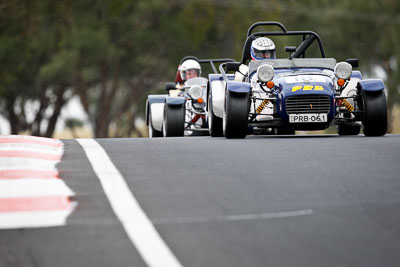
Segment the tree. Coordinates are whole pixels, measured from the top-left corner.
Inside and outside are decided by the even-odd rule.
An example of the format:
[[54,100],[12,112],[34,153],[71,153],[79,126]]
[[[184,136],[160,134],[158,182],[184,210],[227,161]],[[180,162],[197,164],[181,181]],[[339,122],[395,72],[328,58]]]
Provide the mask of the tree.
[[343,60],[350,57],[359,57],[363,73],[368,73],[372,66],[380,65],[386,72],[390,112],[393,104],[400,101],[398,91],[399,77],[398,68],[395,63],[399,61],[399,2],[394,0],[383,0],[376,2],[353,1],[339,0],[334,5],[328,0],[244,1],[190,0],[186,1],[174,0],[170,1],[152,0],[75,1],[63,0],[58,1],[44,0],[31,1],[25,0],[8,1],[0,0],[0,60],[2,67],[0,71],[0,113],[8,119],[13,133],[27,132],[36,135],[51,136],[63,106],[75,95],[79,96],[86,112],[89,116],[95,137],[118,137],[131,136],[136,130],[134,120],[143,115],[145,98],[149,94],[163,91],[163,83],[173,79],[178,63],[183,56],[192,55],[202,58],[231,58],[240,60],[248,26],[257,21],[274,20],[282,22],[290,30],[313,30],[320,34],[324,42],[327,56]]
[[[23,131],[30,131],[33,135],[52,136],[56,122],[62,107],[66,103],[65,95],[68,85],[65,78],[60,81],[56,72],[50,66],[65,74],[68,70],[57,59],[53,60],[52,56],[59,50],[58,39],[65,30],[65,23],[59,20],[59,16],[66,6],[56,5],[50,1],[44,1],[40,4],[29,1],[20,1],[16,2],[2,2],[0,12],[2,19],[0,25],[1,36],[0,41],[0,58],[3,66],[0,72],[0,86],[2,114],[8,118],[11,126],[11,133],[16,134]],[[55,8],[60,12],[54,12],[47,14],[47,10]],[[48,126],[42,130],[45,121]]]

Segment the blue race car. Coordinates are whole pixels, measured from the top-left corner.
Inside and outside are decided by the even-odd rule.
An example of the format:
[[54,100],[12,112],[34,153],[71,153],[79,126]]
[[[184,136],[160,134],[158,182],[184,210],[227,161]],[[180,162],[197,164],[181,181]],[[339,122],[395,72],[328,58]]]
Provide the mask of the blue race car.
[[[252,131],[263,130],[269,130],[276,134],[294,134],[296,130],[323,130],[333,124],[337,125],[338,135],[358,135],[362,126],[365,136],[380,136],[385,135],[387,128],[387,108],[384,82],[379,79],[362,79],[361,73],[352,67],[358,67],[358,59],[351,59],[337,63],[334,58],[326,58],[321,39],[317,34],[311,31],[288,31],[280,22],[259,22],[254,24],[249,28],[244,48],[241,62],[228,62],[220,65],[220,75],[209,75],[208,117],[210,136],[223,136],[227,138],[243,138]],[[272,37],[289,36],[300,36],[302,42],[297,46],[285,46],[285,51],[289,53],[289,58],[255,60],[251,60],[250,53],[250,46],[253,40],[262,36]],[[252,33],[257,26],[278,26],[279,31],[258,32]],[[320,57],[306,58],[306,52],[309,47],[316,48]],[[234,70],[235,75],[226,73]]]

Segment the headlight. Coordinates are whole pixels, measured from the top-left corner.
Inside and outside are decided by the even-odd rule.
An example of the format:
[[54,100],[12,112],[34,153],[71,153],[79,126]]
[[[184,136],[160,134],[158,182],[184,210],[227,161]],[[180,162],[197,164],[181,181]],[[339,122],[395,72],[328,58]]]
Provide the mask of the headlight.
[[202,97],[203,93],[203,89],[201,87],[197,86],[194,86],[189,89],[189,95],[190,95],[192,99],[196,100]]
[[337,78],[340,79],[348,80],[350,77],[352,73],[352,67],[349,63],[345,62],[341,62],[337,64],[336,65],[334,71]]
[[257,69],[257,74],[258,80],[262,81],[263,82],[267,82],[273,79],[274,75],[274,69],[271,65],[265,64],[260,66]]

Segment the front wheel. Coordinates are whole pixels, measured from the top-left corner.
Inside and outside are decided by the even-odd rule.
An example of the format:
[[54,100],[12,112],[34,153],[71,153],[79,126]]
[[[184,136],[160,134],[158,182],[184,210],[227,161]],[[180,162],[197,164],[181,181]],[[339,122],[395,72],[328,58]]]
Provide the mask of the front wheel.
[[148,114],[149,122],[149,126],[148,124],[149,132],[149,137],[152,138],[159,137],[163,137],[163,135],[162,128],[160,132],[158,130],[154,128],[153,123],[153,119],[152,115],[153,115],[151,111],[151,105],[148,110],[149,110],[149,116]]
[[214,114],[213,110],[212,99],[211,93],[208,98],[208,119],[209,133],[211,137],[222,137],[223,135],[223,120]]
[[362,91],[362,100],[364,113],[364,117],[362,122],[363,126],[363,129],[365,136],[382,136],[386,134],[387,128],[387,106],[386,97],[384,91],[376,92],[370,92]]
[[248,130],[248,123],[249,101],[249,93],[239,93],[231,92],[227,90],[225,97],[224,113],[223,124],[223,128],[224,134],[226,138],[245,138],[247,134]]
[[164,109],[163,132],[164,137],[175,137],[184,136],[184,128],[185,110],[183,105],[170,105],[164,104]]

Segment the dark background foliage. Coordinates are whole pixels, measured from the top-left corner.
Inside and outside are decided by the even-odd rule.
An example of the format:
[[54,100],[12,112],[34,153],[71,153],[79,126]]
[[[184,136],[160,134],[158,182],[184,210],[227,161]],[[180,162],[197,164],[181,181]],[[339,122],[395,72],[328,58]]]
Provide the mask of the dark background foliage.
[[[0,114],[9,121],[12,134],[24,132],[41,136],[52,136],[61,111],[72,97],[78,96],[90,120],[95,137],[130,136],[136,132],[135,119],[144,116],[144,102],[148,94],[162,92],[164,82],[173,80],[177,66],[181,58],[187,55],[194,55],[200,58],[227,58],[240,59],[248,27],[256,21],[272,20],[281,22],[290,30],[311,30],[317,32],[323,40],[328,57],[335,57],[338,61],[356,57],[360,59],[360,67],[364,74],[373,76],[378,66],[386,76],[390,117],[394,104],[400,101],[398,64],[400,57],[400,2],[395,0],[366,1],[356,0],[339,0],[334,2],[325,0],[279,1],[174,0],[170,1],[152,0],[118,0],[106,1],[84,0],[79,1],[65,0],[16,0],[12,1],[0,0]],[[81,124],[73,118],[65,126],[73,128]],[[27,106],[32,107],[30,111],[34,116],[28,114]],[[110,132],[111,125],[115,126],[116,131]]]

